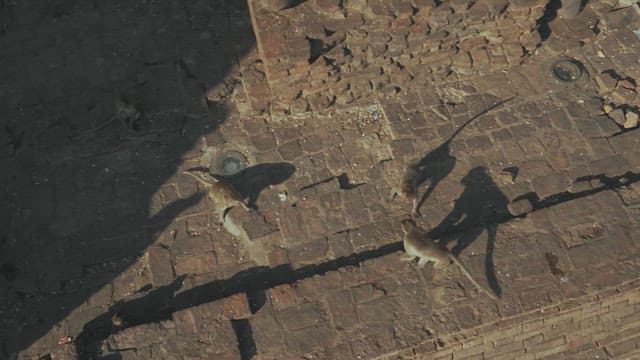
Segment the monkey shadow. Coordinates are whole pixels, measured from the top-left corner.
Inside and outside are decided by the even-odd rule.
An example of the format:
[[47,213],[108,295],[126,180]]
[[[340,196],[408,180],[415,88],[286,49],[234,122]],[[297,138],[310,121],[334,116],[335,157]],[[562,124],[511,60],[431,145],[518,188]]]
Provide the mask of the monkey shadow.
[[418,213],[420,208],[440,182],[449,175],[454,168],[458,159],[450,154],[450,146],[453,136],[451,136],[447,141],[428,153],[416,162],[415,169],[418,169],[416,184],[418,187],[428,181],[429,185],[419,200],[417,207]]
[[501,191],[491,178],[485,167],[479,166],[470,170],[461,182],[465,187],[463,192],[455,202],[454,208],[438,225],[429,232],[429,236],[434,239],[439,239],[445,246],[448,242],[455,241],[456,245],[451,250],[452,254],[457,256],[480,236],[482,232],[486,230],[488,234],[485,262],[485,271],[489,285],[496,295],[500,296],[502,291],[496,276],[493,260],[493,254],[498,224],[508,215],[508,199]]
[[295,166],[287,162],[279,162],[275,163],[264,163],[251,166],[232,176],[228,176],[212,175],[219,180],[232,184],[237,191],[241,195],[243,199],[248,199],[247,205],[254,209],[258,209],[256,202],[262,190],[270,186],[282,183],[288,179],[294,174],[296,170]]
[[495,103],[472,117],[456,129],[452,135],[444,142],[436,148],[429,152],[421,158],[412,162],[409,167],[417,170],[417,178],[415,182],[417,188],[428,181],[429,185],[418,202],[416,208],[418,212],[423,203],[428,199],[431,194],[440,182],[449,175],[456,165],[457,158],[451,155],[450,145],[454,138],[467,126],[476,119],[492,110],[513,99],[513,97]]

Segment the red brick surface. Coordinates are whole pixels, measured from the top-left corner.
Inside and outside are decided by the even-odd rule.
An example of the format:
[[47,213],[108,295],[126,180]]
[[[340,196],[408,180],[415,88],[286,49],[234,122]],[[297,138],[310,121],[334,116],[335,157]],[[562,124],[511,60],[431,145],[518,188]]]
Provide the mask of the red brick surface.
[[[640,355],[639,245],[640,155],[637,129],[623,130],[615,120],[639,109],[637,92],[640,16],[637,7],[613,1],[590,1],[576,18],[553,17],[553,1],[457,1],[307,0],[288,7],[281,1],[242,2],[223,1],[153,4],[143,1],[114,5],[42,6],[43,21],[24,5],[0,5],[0,115],[7,117],[1,193],[3,230],[0,251],[0,357],[14,355],[24,359],[120,356],[124,359],[514,359],[633,358]],[[455,265],[439,270],[400,261],[401,220],[409,215],[411,203],[392,196],[409,161],[434,153],[444,143],[448,147],[431,165],[445,172],[421,207],[420,226],[463,248],[458,256],[482,286],[500,289],[498,302],[477,290]],[[250,167],[235,187],[257,205],[255,211],[231,208],[223,225],[215,212],[216,201],[200,196],[206,187],[182,171],[196,167],[209,168],[226,149],[244,153]],[[137,130],[113,118],[113,101],[121,91],[131,97],[143,114]],[[563,83],[551,75],[551,64],[566,56],[583,63],[584,76],[574,83]],[[457,133],[469,119],[510,96],[510,101],[478,117]],[[62,336],[73,336],[73,344],[56,345]],[[472,181],[480,166],[484,181]]]

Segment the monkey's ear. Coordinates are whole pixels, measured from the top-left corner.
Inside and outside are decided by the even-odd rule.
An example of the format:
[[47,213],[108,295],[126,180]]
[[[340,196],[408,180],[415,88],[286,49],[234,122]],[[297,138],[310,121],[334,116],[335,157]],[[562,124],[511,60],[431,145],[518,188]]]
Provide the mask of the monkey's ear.
[[416,225],[416,223],[413,219],[409,218],[402,220],[402,223],[404,223],[412,225]]

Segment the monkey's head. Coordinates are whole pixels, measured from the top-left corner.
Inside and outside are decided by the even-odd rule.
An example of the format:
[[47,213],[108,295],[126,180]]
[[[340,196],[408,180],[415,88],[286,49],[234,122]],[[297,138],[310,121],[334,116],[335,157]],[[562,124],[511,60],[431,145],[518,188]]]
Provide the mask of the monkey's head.
[[417,191],[415,186],[412,185],[407,183],[403,183],[400,188],[399,196],[400,195],[405,200],[411,200],[415,199],[417,195]]
[[409,218],[401,221],[402,227],[404,232],[407,233],[413,229],[417,226],[414,220]]

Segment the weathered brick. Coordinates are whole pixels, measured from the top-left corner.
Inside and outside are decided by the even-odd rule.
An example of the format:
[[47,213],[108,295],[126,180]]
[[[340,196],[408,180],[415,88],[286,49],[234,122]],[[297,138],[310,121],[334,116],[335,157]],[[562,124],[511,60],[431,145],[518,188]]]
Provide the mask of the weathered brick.
[[332,291],[326,299],[332,316],[337,329],[340,330],[348,329],[356,324],[358,320],[355,311],[351,295],[347,290]]
[[286,338],[285,341],[287,348],[291,353],[301,355],[308,353],[317,348],[325,348],[331,345],[336,335],[335,331],[327,326],[327,324],[315,324],[308,327],[290,332]]
[[509,129],[514,139],[522,139],[530,137],[534,135],[535,133],[535,128],[532,126],[528,124],[521,124],[510,127]]
[[180,255],[175,257],[175,271],[177,275],[188,274],[200,274],[214,272],[217,270],[217,266],[215,255],[211,252],[206,252],[189,255]]
[[298,304],[299,301],[293,288],[288,284],[282,284],[267,290],[267,294],[274,308],[278,310],[287,308]]
[[328,244],[326,238],[321,238],[313,241],[296,244],[290,247],[288,251],[289,258],[296,267],[304,264],[317,263],[324,259],[326,257],[328,249]]
[[213,250],[213,245],[210,237],[207,233],[202,235],[192,236],[187,236],[182,238],[178,241],[173,242],[171,245],[171,250],[172,254],[177,255],[188,255],[193,254],[199,252],[207,252]]
[[274,134],[270,132],[265,132],[251,137],[251,141],[257,150],[261,152],[268,151],[276,147],[277,146],[277,142],[276,138]]
[[486,351],[487,356],[495,356],[508,353],[511,353],[515,351],[519,351],[524,350],[523,341],[517,341],[513,340],[510,342],[504,343],[496,346],[495,343],[492,349]]
[[484,135],[479,135],[481,136],[477,136],[467,139],[465,143],[466,143],[468,149],[475,152],[476,151],[482,151],[491,148],[492,144],[491,140],[488,136]]
[[283,159],[287,161],[291,161],[303,155],[303,151],[300,144],[298,140],[293,140],[279,146],[277,151]]
[[165,285],[171,283],[174,278],[174,274],[170,254],[168,250],[164,248],[156,246],[151,246],[147,251],[147,260],[151,273],[152,280],[155,286]]
[[547,348],[540,350],[539,350],[534,353],[536,357],[537,358],[544,359],[548,359],[550,355],[557,354],[565,351],[569,348],[569,344],[564,343],[566,344],[562,344],[554,346],[550,346]]
[[640,336],[635,336],[627,339],[610,344],[606,345],[607,352],[614,356],[622,356],[629,353],[636,351],[640,346]]
[[619,175],[625,172],[629,168],[629,164],[623,157],[619,155],[607,157],[600,160],[592,161],[589,165],[594,175],[598,175],[603,174],[608,176],[612,176]]
[[279,224],[285,238],[292,243],[298,242],[306,237],[306,231],[304,227],[304,221],[299,212],[296,208],[291,207],[287,207],[282,210],[282,216],[281,220]]
[[542,177],[538,177],[533,180],[532,184],[536,192],[540,198],[544,198],[548,196],[566,191],[570,184],[571,186],[571,181],[568,177],[565,172],[556,172]]
[[316,325],[327,322],[327,315],[325,311],[319,303],[310,303],[281,310],[277,314],[278,318],[284,326],[288,329],[294,330]]
[[219,304],[219,311],[220,315],[227,319],[243,319],[247,318],[251,315],[251,311],[249,305],[246,293],[239,293],[217,301],[215,303]]

